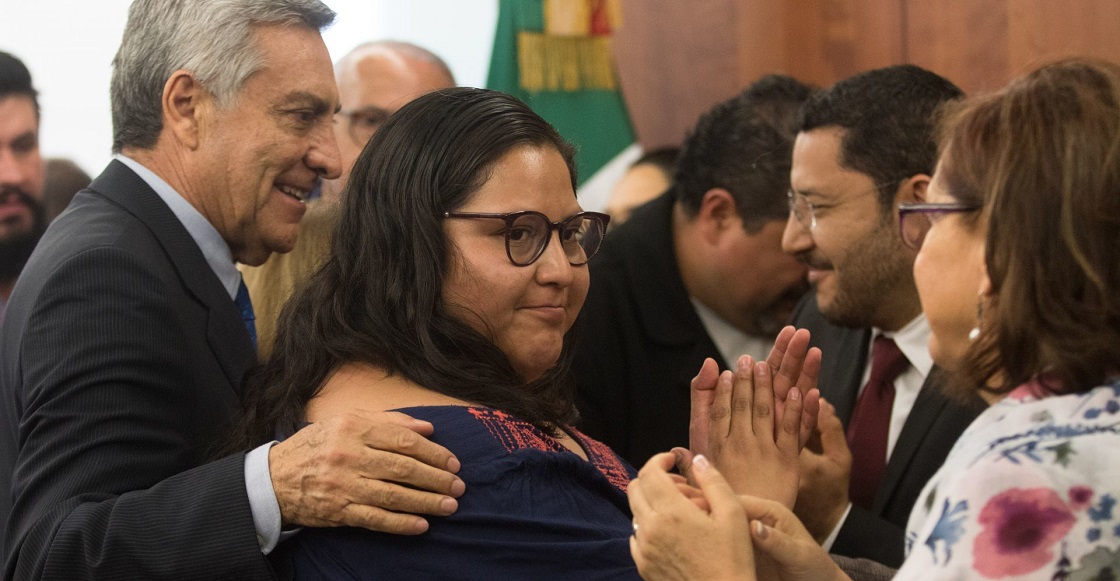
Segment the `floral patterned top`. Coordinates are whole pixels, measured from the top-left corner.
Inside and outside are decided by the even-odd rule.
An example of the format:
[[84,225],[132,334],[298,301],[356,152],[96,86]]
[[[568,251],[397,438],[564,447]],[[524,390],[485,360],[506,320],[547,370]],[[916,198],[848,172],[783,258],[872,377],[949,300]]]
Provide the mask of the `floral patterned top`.
[[1120,579],[1120,456],[1120,381],[1081,394],[1048,396],[1034,383],[1021,386],[980,415],[962,435],[940,470],[921,493],[922,502],[912,511],[907,530],[907,558],[895,579],[1013,579],[1017,580]]

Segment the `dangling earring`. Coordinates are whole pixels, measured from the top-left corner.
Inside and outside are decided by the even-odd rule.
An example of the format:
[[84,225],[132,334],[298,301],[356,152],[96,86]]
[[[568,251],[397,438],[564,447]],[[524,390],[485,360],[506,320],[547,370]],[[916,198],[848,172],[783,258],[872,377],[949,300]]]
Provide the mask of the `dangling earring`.
[[983,314],[983,305],[982,298],[978,296],[977,311],[977,321],[975,326],[970,331],[968,335],[968,340],[971,342],[975,342],[979,337],[981,333],[980,327]]

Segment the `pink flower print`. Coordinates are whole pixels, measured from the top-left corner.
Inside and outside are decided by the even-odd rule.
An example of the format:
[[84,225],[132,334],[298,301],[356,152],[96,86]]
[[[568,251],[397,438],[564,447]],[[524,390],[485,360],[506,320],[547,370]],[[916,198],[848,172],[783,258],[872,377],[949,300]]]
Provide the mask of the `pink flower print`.
[[1053,546],[1067,534],[1076,521],[1069,508],[1055,491],[1044,488],[1028,489],[1011,489],[991,498],[980,512],[979,523],[982,529],[974,542],[974,567],[983,577],[993,578],[1027,574],[1042,568],[1054,559]]
[[1093,489],[1087,486],[1073,486],[1068,490],[1069,506],[1074,510],[1083,510],[1091,506],[1093,495]]

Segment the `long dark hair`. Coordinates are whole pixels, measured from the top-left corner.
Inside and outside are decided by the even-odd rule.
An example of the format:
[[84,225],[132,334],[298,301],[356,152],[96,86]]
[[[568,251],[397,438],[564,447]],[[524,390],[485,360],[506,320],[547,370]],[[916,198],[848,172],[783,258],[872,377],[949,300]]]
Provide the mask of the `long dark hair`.
[[959,201],[983,208],[982,216],[987,219],[985,262],[994,293],[983,310],[980,338],[971,345],[961,368],[966,380],[976,388],[1002,394],[1031,379],[1041,379],[1044,386],[1055,392],[1082,392],[1104,383],[1120,371],[1120,167],[1120,66],[1102,61],[1071,59],[1041,67],[997,93],[969,100],[945,113],[941,172],[949,194]]
[[329,260],[295,294],[282,311],[274,350],[267,362],[247,375],[242,445],[253,445],[299,429],[307,403],[341,364],[355,362],[374,365],[433,391],[506,411],[549,431],[576,418],[568,376],[570,347],[567,338],[558,363],[541,377],[527,383],[517,374],[507,356],[489,339],[447,312],[441,294],[450,259],[441,216],[464,205],[489,177],[494,164],[514,147],[526,145],[553,147],[566,159],[575,193],[574,149],[546,122],[516,98],[497,92],[466,87],[433,92],[404,106],[375,134],[356,162],[350,177]]

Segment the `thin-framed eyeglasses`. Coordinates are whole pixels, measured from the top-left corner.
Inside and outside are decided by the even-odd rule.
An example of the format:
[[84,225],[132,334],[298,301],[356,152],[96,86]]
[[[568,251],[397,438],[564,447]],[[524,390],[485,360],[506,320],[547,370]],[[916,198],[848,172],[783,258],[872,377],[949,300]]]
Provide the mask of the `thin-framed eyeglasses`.
[[957,203],[900,203],[898,209],[898,216],[900,235],[905,245],[914,250],[919,250],[931,226],[947,214],[977,211],[978,207],[973,205]]
[[585,211],[577,213],[559,222],[552,222],[542,213],[529,210],[508,213],[445,212],[444,217],[451,219],[492,219],[501,220],[505,222],[504,237],[507,256],[515,266],[528,266],[538,260],[548,246],[554,230],[558,232],[560,243],[570,264],[576,266],[586,264],[597,251],[603,239],[610,216],[606,214]]
[[[816,229],[818,222],[818,212],[822,207],[814,204],[804,195],[789,189],[787,193],[788,206],[791,213],[804,230],[811,231]],[[900,182],[890,182],[882,184],[878,184],[869,189],[847,197],[845,201],[873,193],[877,193],[884,187],[896,185]],[[829,207],[840,205],[845,202],[838,202]]]
[[387,111],[377,107],[370,106],[361,108],[348,110],[340,110],[338,113],[347,125],[347,131],[354,144],[363,148],[390,115]]

